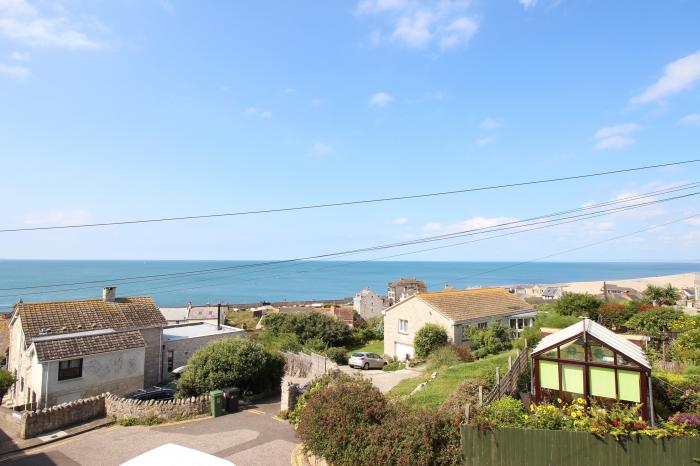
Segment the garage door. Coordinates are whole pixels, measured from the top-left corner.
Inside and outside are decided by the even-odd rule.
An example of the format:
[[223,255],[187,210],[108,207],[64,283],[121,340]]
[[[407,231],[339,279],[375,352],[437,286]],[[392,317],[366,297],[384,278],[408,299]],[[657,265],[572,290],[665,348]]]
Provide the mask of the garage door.
[[408,359],[412,359],[414,355],[414,350],[413,346],[405,344],[399,343],[395,343],[395,354],[397,360],[405,360],[408,355]]

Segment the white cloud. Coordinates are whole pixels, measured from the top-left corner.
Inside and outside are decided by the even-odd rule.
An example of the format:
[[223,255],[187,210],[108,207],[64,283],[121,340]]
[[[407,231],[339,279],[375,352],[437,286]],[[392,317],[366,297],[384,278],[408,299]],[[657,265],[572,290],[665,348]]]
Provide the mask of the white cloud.
[[57,225],[61,226],[85,223],[90,219],[90,214],[84,210],[63,211],[56,210],[54,211],[39,213],[28,213],[23,216],[22,221],[25,225]]
[[490,143],[494,141],[496,139],[492,137],[480,137],[482,138],[477,138],[475,142],[478,145],[485,145]]
[[[32,46],[74,49],[98,49],[103,45],[91,38],[84,32],[80,31],[78,26],[65,16],[50,16],[42,15],[40,11],[25,0],[0,0],[0,35],[24,44]],[[61,13],[65,15],[65,9],[60,9]]]
[[361,14],[380,14],[388,17],[391,25],[390,30],[385,33],[375,30],[371,33],[370,42],[375,46],[387,39],[404,45],[411,48],[425,47],[433,43],[438,44],[440,48],[444,50],[467,44],[479,28],[477,19],[466,14],[471,2],[466,0],[445,1],[407,0],[361,0],[357,6],[357,12]]
[[683,117],[679,120],[679,124],[689,126],[696,126],[700,127],[700,113],[695,113],[697,114],[690,114]]
[[497,128],[501,126],[501,121],[497,119],[491,117],[487,117],[481,122],[480,127],[487,130]]
[[404,217],[400,217],[393,219],[391,222],[391,224],[396,225],[404,225],[408,223],[408,218]]
[[312,151],[313,149],[313,154],[317,156],[326,156],[332,154],[334,151],[333,147],[323,142],[316,142],[313,146]]
[[478,29],[478,23],[472,18],[464,16],[456,19],[450,24],[442,30],[440,41],[440,46],[444,49],[450,48],[468,43]]
[[526,8],[528,8],[536,5],[537,1],[538,0],[519,0],[519,3],[525,7]]
[[630,136],[640,128],[639,124],[631,123],[623,124],[601,128],[593,136],[598,140],[594,146],[594,149],[598,150],[615,149],[620,149],[633,144],[637,142]]
[[690,218],[686,220],[685,221],[686,224],[693,226],[700,226],[700,217],[693,217],[695,218]]
[[260,117],[263,119],[271,119],[272,117],[272,113],[269,111],[264,111],[260,113]]
[[9,54],[9,58],[16,61],[29,61],[31,57],[28,53],[17,52],[13,52]]
[[370,97],[369,102],[369,107],[384,107],[394,101],[394,97],[390,94],[383,92],[377,92]]
[[477,216],[454,224],[444,225],[438,222],[429,223],[423,226],[423,231],[427,233],[447,234],[470,230],[494,227],[500,225],[517,221],[517,219],[508,217],[485,217]]
[[663,76],[656,82],[647,88],[645,91],[631,99],[631,103],[643,104],[666,98],[674,94],[689,88],[700,78],[700,50],[694,53],[684,57],[669,64],[665,67]]
[[251,106],[245,109],[245,113],[249,115],[254,115],[259,117],[259,118],[268,120],[272,118],[272,113],[269,111],[263,111],[253,106]]
[[325,100],[317,97],[311,100],[311,106],[315,107],[316,108],[323,106],[325,104]]
[[26,67],[19,65],[8,65],[0,63],[0,75],[6,76],[17,80],[21,80],[27,78],[32,72]]

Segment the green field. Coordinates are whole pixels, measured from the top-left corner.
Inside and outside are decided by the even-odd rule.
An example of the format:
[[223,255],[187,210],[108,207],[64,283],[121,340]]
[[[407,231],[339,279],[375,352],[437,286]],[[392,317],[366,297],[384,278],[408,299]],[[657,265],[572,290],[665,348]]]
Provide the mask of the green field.
[[[495,368],[500,367],[502,375],[507,371],[508,363],[508,355],[516,356],[513,350],[496,355],[490,356],[471,363],[461,363],[438,371],[438,377],[429,383],[425,389],[409,398],[414,403],[419,406],[438,406],[450,396],[460,383],[466,379],[484,377],[486,373],[495,373]],[[426,373],[421,376],[403,380],[389,392],[389,397],[401,397],[410,395],[417,385],[429,379],[431,374]]]
[[348,356],[355,352],[370,352],[375,353],[379,355],[382,355],[384,351],[384,344],[383,340],[372,340],[364,345],[356,347],[350,348],[348,352]]

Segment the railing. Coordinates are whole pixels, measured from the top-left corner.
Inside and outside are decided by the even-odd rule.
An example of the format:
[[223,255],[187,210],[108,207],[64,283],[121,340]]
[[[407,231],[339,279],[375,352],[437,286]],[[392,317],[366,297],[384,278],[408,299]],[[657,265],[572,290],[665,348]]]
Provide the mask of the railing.
[[483,401],[488,403],[507,395],[514,395],[517,391],[518,381],[521,375],[528,367],[528,353],[527,342],[525,339],[525,346],[522,351],[518,350],[516,358],[513,362],[509,357],[509,371],[502,377],[500,377],[500,370],[496,368],[496,384]]

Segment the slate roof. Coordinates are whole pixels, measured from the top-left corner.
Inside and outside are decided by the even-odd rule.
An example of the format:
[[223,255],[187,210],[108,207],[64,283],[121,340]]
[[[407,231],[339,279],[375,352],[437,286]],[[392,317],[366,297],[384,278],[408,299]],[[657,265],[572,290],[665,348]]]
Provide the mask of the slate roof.
[[481,289],[455,290],[417,294],[411,299],[418,299],[426,303],[448,318],[456,322],[481,318],[511,315],[533,310],[533,306],[502,288],[479,288]]
[[395,281],[389,283],[389,287],[403,286],[408,285],[416,285],[420,288],[425,289],[425,283],[423,280],[419,280],[415,278],[406,278],[402,277]]
[[15,307],[15,313],[20,317],[23,331],[28,341],[39,336],[64,334],[101,329],[133,329],[157,327],[167,325],[166,321],[151,297],[144,296],[118,298],[113,302],[106,302],[100,299],[53,302],[27,303],[18,303]]
[[64,338],[52,336],[50,340],[45,337],[38,337],[34,342],[39,362],[74,358],[89,355],[145,347],[145,342],[141,334],[137,329],[132,331],[91,334],[84,332],[88,335],[68,336]]

